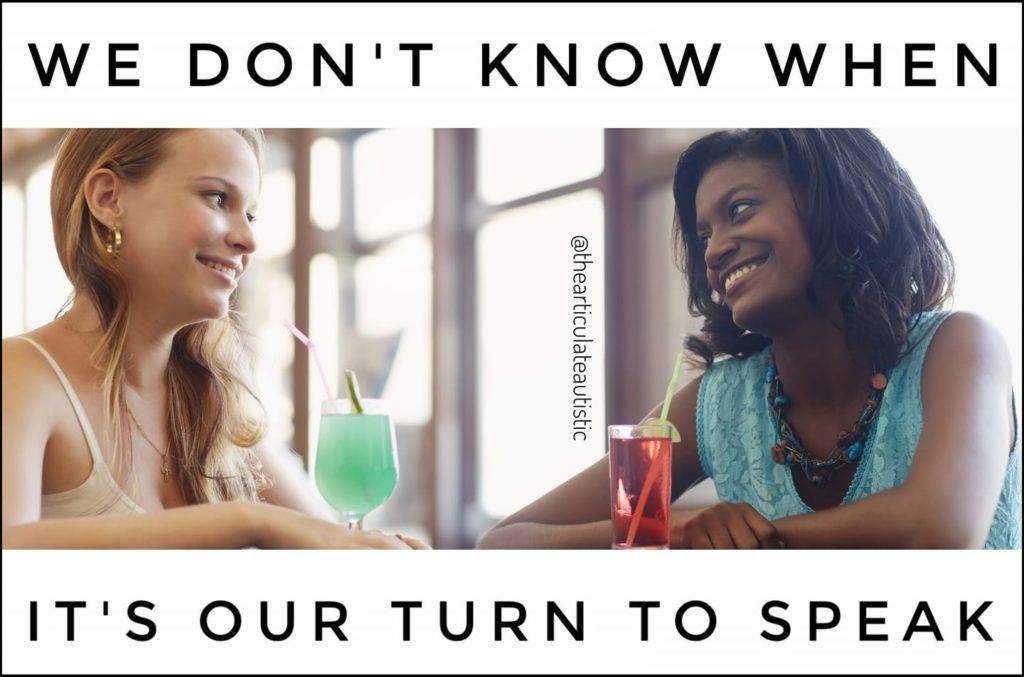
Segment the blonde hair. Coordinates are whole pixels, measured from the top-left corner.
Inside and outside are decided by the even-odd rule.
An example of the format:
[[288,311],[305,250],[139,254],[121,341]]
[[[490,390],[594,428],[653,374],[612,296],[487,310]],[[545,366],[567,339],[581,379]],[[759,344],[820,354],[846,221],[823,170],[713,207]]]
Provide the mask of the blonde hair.
[[[201,321],[180,329],[174,337],[167,372],[169,452],[179,471],[176,479],[188,504],[242,499],[257,500],[265,482],[253,447],[265,436],[265,418],[252,414],[246,404],[260,402],[241,375],[245,352],[237,315],[232,309],[225,318]],[[96,305],[103,335],[92,355],[93,364],[103,372],[104,413],[111,426],[115,458],[120,458],[125,436],[124,414],[128,411],[125,396],[126,339],[132,307],[125,281],[105,246],[108,227],[93,216],[85,200],[85,180],[93,171],[105,167],[127,182],[142,182],[164,158],[168,139],[182,130],[167,129],[70,129],[60,142],[51,183],[51,210],[55,241],[61,264],[73,286],[75,296],[84,294]],[[236,129],[253,150],[262,173],[264,139],[261,130]]]

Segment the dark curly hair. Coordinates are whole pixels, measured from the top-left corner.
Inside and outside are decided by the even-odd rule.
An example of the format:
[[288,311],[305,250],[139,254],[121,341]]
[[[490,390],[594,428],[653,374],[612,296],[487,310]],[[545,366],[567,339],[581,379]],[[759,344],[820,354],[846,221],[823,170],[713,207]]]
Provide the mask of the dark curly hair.
[[[813,281],[827,275],[842,282],[841,307],[847,343],[861,351],[876,369],[888,369],[896,363],[916,315],[941,306],[951,295],[954,273],[953,258],[911,178],[872,132],[860,129],[756,129],[715,132],[696,141],[679,157],[673,187],[676,209],[676,241],[681,267],[688,284],[690,313],[704,318],[701,336],[687,336],[685,347],[707,367],[722,353],[744,359],[768,346],[770,338],[743,330],[734,323],[729,307],[714,300],[706,274],[705,249],[697,237],[695,197],[699,182],[709,169],[726,160],[741,158],[768,160],[779,167],[792,189],[800,189],[807,196],[799,214],[806,228],[814,260]],[[809,286],[808,295],[813,304],[820,306]]]

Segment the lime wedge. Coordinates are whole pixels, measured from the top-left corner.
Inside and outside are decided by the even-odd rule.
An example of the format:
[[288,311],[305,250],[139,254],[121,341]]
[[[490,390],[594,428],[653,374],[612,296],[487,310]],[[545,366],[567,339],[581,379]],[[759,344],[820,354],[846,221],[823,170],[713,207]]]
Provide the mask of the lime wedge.
[[353,413],[358,414],[363,414],[363,409],[360,398],[358,384],[356,376],[353,370],[345,369],[345,381]]
[[641,422],[640,426],[667,426],[671,432],[671,439],[673,443],[677,443],[681,442],[681,436],[674,424],[667,420],[663,421],[661,419],[654,417],[650,417]]

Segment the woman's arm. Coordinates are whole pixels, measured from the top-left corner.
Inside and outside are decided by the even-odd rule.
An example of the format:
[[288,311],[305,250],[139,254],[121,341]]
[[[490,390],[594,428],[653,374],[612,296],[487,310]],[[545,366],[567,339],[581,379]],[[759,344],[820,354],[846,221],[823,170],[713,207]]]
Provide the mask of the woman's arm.
[[33,521],[16,524],[5,523],[3,530],[3,548],[240,548],[258,545],[257,511],[251,510],[256,504],[234,503],[222,503],[183,507],[161,512],[136,515],[110,516]]
[[267,502],[292,509],[314,517],[331,521],[337,521],[337,515],[313,487],[299,455],[284,446],[262,442],[258,451],[269,486],[262,492],[262,498]]
[[[536,501],[503,520],[480,539],[477,548],[605,548],[611,545],[610,497],[608,460],[606,455],[592,465]],[[696,452],[696,400],[700,380],[696,379],[675,394],[670,407],[669,418],[680,431],[682,442],[673,446],[673,461],[672,482],[674,499],[703,476]],[[650,415],[660,415],[660,407]]]
[[297,548],[330,547],[408,547],[399,540],[373,532],[361,533],[278,506],[243,502],[196,505],[147,514],[40,520],[44,451],[55,429],[57,417],[53,403],[66,401],[64,390],[40,355],[22,341],[3,341],[2,417],[2,543],[4,548],[216,548],[258,547]]
[[53,519],[3,526],[3,548],[114,549],[182,548],[203,549],[228,549],[250,547],[296,549],[328,548],[349,549],[379,548],[404,549],[411,547],[397,538],[374,531],[358,532],[281,507],[251,502],[228,502],[181,507],[147,514]]
[[1005,339],[987,322],[972,314],[956,313],[942,323],[929,348],[922,375],[923,430],[905,484],[839,507],[777,520],[775,524],[786,547],[963,548],[984,546],[1003,483],[1012,434],[1011,361]]

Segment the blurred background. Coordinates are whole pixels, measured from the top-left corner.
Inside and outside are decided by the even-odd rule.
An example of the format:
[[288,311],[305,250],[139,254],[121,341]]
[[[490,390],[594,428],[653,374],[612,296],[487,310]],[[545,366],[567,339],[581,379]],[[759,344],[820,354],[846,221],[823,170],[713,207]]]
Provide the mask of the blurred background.
[[[605,425],[638,421],[660,402],[683,335],[700,329],[686,309],[686,291],[673,254],[671,180],[678,154],[708,129],[267,129],[268,152],[257,226],[259,250],[236,295],[255,356],[258,389],[270,419],[270,439],[306,459],[317,434],[323,387],[307,352],[282,325],[292,321],[317,342],[335,392],[347,367],[358,372],[364,396],[389,399],[397,429],[401,482],[387,505],[368,516],[365,525],[417,535],[442,548],[471,547],[487,527],[557,485],[605,453]],[[1021,388],[1021,131],[959,130],[875,130],[915,180],[954,253],[958,274],[954,307],[979,312],[1000,326],[1013,353],[1015,392]],[[63,129],[4,129],[3,134],[3,337],[19,334],[52,320],[71,291],[55,254],[49,212],[49,187],[54,151]],[[588,395],[593,399],[587,440],[573,440],[572,398],[573,278],[572,236],[586,236],[592,263],[585,271],[588,314]],[[714,489],[706,482],[680,500],[696,505],[714,500]]]

